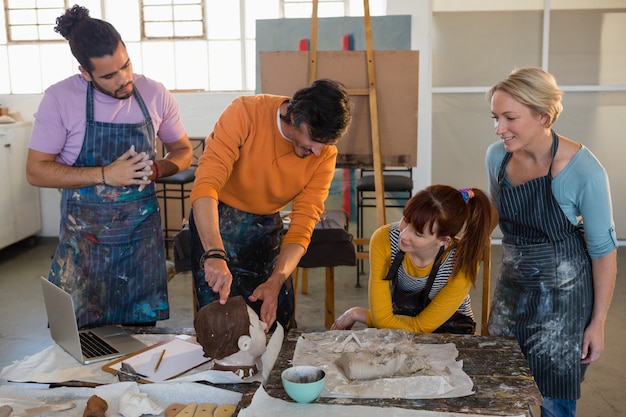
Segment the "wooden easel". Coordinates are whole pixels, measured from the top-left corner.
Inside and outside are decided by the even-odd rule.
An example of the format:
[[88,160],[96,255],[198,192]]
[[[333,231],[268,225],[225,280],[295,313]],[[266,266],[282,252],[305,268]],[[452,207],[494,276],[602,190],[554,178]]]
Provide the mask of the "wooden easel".
[[[355,89],[349,89],[349,94],[355,96],[369,96],[369,102],[373,166],[374,174],[377,221],[379,227],[386,224],[386,215],[384,201],[384,187],[383,174],[378,117],[378,104],[376,86],[376,77],[373,44],[371,18],[369,11],[369,0],[364,0],[364,22],[368,76],[368,84],[367,88]],[[309,53],[309,84],[316,79],[317,64],[318,10],[318,0],[313,0],[313,6],[311,24],[311,35]],[[370,239],[364,239],[368,244]]]
[[[384,202],[384,188],[378,118],[378,106],[376,88],[376,80],[373,45],[371,22],[369,11],[369,0],[364,0],[364,22],[366,45],[366,53],[368,72],[368,88],[354,89],[349,89],[348,94],[355,96],[369,96],[369,101],[373,165],[374,172],[376,207],[378,226],[386,224],[386,216]],[[316,79],[317,73],[318,11],[318,0],[312,0],[311,34],[309,52],[309,71],[308,84],[312,83]],[[328,330],[334,321],[334,268],[326,267],[325,325]],[[302,293],[307,294],[308,278],[308,270],[302,269]],[[369,240],[358,237],[353,241],[356,247],[369,245]],[[356,256],[357,260],[366,259],[370,256],[367,252],[357,252]],[[298,272],[297,268],[294,275],[294,293],[297,298]]]

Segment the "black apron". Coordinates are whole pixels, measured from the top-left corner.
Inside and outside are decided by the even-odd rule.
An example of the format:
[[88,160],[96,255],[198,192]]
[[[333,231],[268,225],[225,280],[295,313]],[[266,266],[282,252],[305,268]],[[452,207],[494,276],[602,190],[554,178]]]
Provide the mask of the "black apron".
[[[512,155],[507,153],[502,162],[498,176],[500,187],[496,203],[500,218],[499,224],[503,234],[503,255],[501,268],[492,302],[488,328],[490,335],[515,336],[529,364],[533,375],[543,396],[576,401],[580,396],[580,386],[587,366],[580,363],[583,333],[591,317],[593,297],[591,262],[581,229],[570,222],[561,209],[552,192],[552,163],[547,175],[517,186],[503,187],[506,166]],[[558,137],[553,131],[552,162],[558,147]]]
[[[49,280],[69,292],[73,298],[79,328],[113,324],[145,323],[170,318],[167,289],[167,275],[159,206],[153,183],[140,192],[137,186],[118,187],[103,185],[63,190],[61,202],[61,223],[58,247],[52,263]],[[94,121],[93,85],[89,83],[87,90],[87,118],[84,142],[74,166],[79,167],[105,166],[117,159],[133,145],[137,152],[146,152],[153,160],[156,155],[154,128],[148,111],[136,87],[133,94],[144,116],[144,122],[132,124],[120,124]]]
[[[268,215],[261,215],[240,211],[219,201],[218,207],[220,231],[225,250],[229,259],[228,267],[233,277],[231,288],[230,297],[241,295],[259,316],[262,300],[252,302],[247,299],[260,284],[264,283],[271,275],[274,269],[284,234],[284,225],[279,213]],[[195,223],[193,210],[190,215],[191,254],[192,272],[194,280],[197,309],[219,299],[219,293],[214,292],[205,279],[204,271],[200,269],[199,261],[204,251]],[[277,321],[287,330],[295,327],[293,282],[290,276],[283,284],[278,296]]]

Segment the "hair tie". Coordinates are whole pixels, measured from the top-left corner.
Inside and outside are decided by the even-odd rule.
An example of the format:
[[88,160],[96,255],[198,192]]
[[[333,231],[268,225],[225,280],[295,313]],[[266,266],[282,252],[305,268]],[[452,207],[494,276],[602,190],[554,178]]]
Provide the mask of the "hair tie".
[[474,197],[474,192],[472,188],[465,188],[459,190],[466,204],[468,204],[469,200]]

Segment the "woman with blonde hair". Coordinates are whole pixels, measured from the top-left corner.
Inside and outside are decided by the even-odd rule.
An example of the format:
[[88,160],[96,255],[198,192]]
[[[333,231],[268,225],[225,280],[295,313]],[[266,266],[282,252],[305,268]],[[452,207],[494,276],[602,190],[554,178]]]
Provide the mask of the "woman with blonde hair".
[[492,304],[488,330],[491,335],[516,336],[544,399],[542,417],[576,416],[576,401],[580,396],[580,387],[587,365],[598,359],[604,348],[604,325],[615,285],[617,241],[615,235],[608,178],[604,169],[592,153],[581,143],[557,134],[552,128],[563,108],[561,102],[562,94],[553,76],[540,68],[528,67],[515,70],[505,79],[495,84],[488,92],[496,133],[501,140],[491,145],[486,152],[486,165],[489,177],[489,195],[498,212],[500,228],[503,234],[503,260]]

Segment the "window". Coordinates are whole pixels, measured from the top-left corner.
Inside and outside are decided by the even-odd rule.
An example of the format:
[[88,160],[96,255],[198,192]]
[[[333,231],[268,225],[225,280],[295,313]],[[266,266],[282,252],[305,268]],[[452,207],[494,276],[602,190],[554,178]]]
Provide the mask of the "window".
[[[311,17],[312,0],[65,0],[3,0],[5,13],[0,15],[0,94],[39,94],[52,83],[76,73],[77,64],[72,56],[66,41],[54,29],[56,18],[64,13],[65,9],[77,3],[89,9],[91,17],[104,19],[114,25],[122,36],[132,59],[134,70],[163,83],[168,89],[178,91],[254,91],[256,87],[256,20],[265,19]],[[363,0],[318,0],[318,17],[363,16]],[[384,14],[386,0],[369,0],[371,15]]]
[[57,40],[59,35],[53,29],[55,25],[56,17],[62,14],[65,9],[65,4],[64,0],[29,1],[27,0],[7,0],[5,11],[5,15],[8,39],[13,42],[30,41],[44,41]]
[[[4,11],[7,39],[10,42],[17,43],[38,41],[36,42],[57,41],[60,39],[60,35],[53,30],[56,25],[56,18],[64,13],[65,9],[75,4],[65,0],[4,0]],[[86,0],[81,2],[81,5],[88,8],[92,17],[100,17],[100,11],[99,0]]]
[[202,39],[205,35],[203,0],[142,0],[141,3],[142,38],[147,39],[180,38],[191,38]]
[[[309,0],[282,0],[282,9],[283,17],[292,18],[304,18],[311,17],[312,13],[312,2]],[[335,17],[348,15],[348,3],[341,0],[318,0],[318,17]]]

